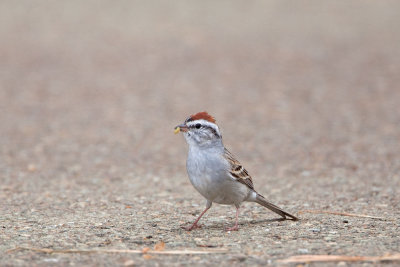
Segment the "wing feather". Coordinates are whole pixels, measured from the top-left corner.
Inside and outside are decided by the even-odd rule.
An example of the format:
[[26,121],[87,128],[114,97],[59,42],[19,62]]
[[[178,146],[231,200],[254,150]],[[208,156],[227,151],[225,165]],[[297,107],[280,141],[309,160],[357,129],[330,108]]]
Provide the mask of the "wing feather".
[[249,175],[247,171],[235,157],[225,148],[224,153],[224,157],[227,159],[230,164],[230,171],[229,171],[233,178],[237,180],[239,182],[247,186],[251,189],[254,190],[254,188],[251,176]]

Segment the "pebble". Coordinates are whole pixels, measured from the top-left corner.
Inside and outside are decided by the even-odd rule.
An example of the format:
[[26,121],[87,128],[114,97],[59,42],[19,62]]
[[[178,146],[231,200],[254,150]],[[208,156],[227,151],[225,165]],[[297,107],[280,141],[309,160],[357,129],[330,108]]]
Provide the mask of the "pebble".
[[300,248],[299,250],[298,248],[298,253],[305,254],[309,253],[309,250],[304,248]]
[[42,260],[45,262],[57,262],[60,260],[56,258],[47,258]]
[[125,261],[123,265],[126,266],[134,266],[135,264],[136,263],[132,260],[129,260]]

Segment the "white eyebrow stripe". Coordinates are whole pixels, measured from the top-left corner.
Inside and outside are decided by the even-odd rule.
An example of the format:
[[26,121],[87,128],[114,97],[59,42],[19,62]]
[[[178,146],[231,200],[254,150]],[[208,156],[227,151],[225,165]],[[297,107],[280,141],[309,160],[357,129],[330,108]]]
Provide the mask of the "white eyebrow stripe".
[[189,121],[187,124],[188,127],[196,125],[198,123],[199,123],[203,126],[207,126],[215,130],[216,133],[220,136],[221,136],[219,129],[219,127],[214,123],[212,123],[203,119],[199,119],[201,120]]
[[203,119],[199,119],[201,120],[189,121],[187,124],[187,126],[193,126],[199,123],[204,126],[208,126],[215,129],[218,129],[218,126],[215,124],[210,122]]

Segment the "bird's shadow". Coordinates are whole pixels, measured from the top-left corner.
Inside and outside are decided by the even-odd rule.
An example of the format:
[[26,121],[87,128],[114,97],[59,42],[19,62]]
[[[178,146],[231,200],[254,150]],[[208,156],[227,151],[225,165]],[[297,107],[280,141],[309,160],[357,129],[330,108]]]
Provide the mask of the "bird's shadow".
[[[277,222],[286,221],[293,221],[293,220],[281,218],[275,218],[273,219],[267,219],[253,220],[245,222],[239,222],[238,225],[244,227],[242,226],[246,226],[250,224],[254,225],[270,223]],[[216,230],[225,229],[232,226],[228,223],[211,223],[206,225],[199,224],[203,226],[198,229],[194,229],[193,231],[199,230],[210,229]],[[183,228],[190,225],[190,223],[185,223],[187,224],[181,225],[177,228],[175,227],[170,229],[171,232],[176,232],[187,231]]]
[[[273,219],[265,219],[255,220],[251,220],[249,223],[252,224],[259,224],[275,222],[279,222],[288,220],[289,219],[281,218],[277,218]],[[246,223],[242,223],[239,225],[244,225],[248,223]],[[290,219],[289,221],[291,221]]]

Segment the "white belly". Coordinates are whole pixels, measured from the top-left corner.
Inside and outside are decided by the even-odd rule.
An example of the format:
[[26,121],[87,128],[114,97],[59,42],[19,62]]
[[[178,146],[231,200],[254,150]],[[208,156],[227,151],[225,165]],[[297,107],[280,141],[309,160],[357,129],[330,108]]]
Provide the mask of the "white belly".
[[189,178],[192,184],[200,194],[204,196],[207,200],[221,204],[231,204],[238,205],[248,198],[250,190],[247,186],[238,182],[229,176],[228,173],[229,166],[227,162],[223,160],[221,155],[214,153],[208,156],[203,155],[199,157],[194,156],[188,157],[187,168]]

